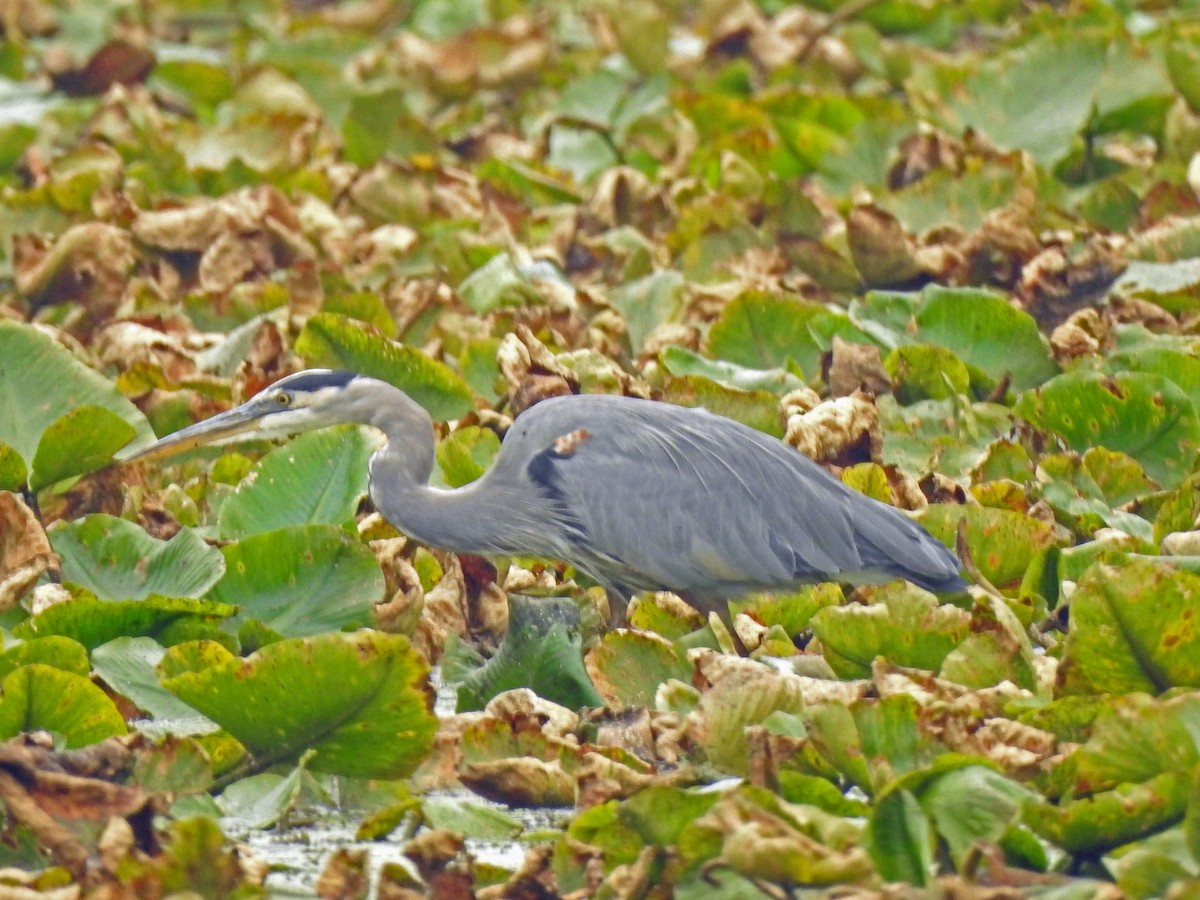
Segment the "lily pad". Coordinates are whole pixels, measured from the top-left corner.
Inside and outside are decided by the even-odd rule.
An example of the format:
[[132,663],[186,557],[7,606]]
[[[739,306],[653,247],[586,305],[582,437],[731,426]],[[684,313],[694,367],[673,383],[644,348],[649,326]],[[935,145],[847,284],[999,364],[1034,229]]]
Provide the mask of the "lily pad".
[[391,341],[359,322],[331,313],[320,313],[309,318],[293,346],[308,365],[350,370],[394,384],[426,409],[434,420],[455,420],[472,408],[471,389],[446,365],[432,359],[414,348]]
[[638,706],[652,708],[659,685],[672,678],[684,681],[689,680],[693,667],[671,641],[650,632],[618,630],[607,633],[588,653],[585,662],[591,680],[609,707]]
[[430,752],[436,724],[425,692],[429,670],[421,654],[410,647],[406,637],[363,630],[352,634],[328,634],[273,643],[247,658],[234,658],[200,671],[184,673],[166,680],[163,686],[226,729],[260,761],[295,762],[309,747],[315,751],[309,764],[312,770],[368,778],[403,778]]
[[438,444],[436,456],[445,483],[453,489],[470,483],[482,476],[500,449],[500,441],[495,432],[490,429],[477,426],[469,426],[459,429]]
[[1049,804],[1028,804],[1024,811],[1024,820],[1037,834],[1069,853],[1098,855],[1155,832],[1183,818],[1191,786],[1191,773],[1172,772],[1163,774],[1145,783],[1128,785],[1056,806]]
[[126,732],[125,722],[110,698],[86,677],[41,663],[33,663],[14,670],[3,679],[0,700],[0,738],[8,739],[25,732],[45,730],[62,735],[68,747],[80,747]]
[[216,730],[217,726],[161,686],[156,669],[165,652],[164,648],[150,637],[120,637],[96,647],[92,653],[92,662],[97,675],[112,689],[158,720],[174,720],[187,726],[182,730],[173,727],[173,733],[195,734]]
[[33,663],[43,663],[84,677],[90,673],[90,667],[87,648],[76,641],[64,636],[52,635],[25,641],[0,653],[0,679],[19,667]]
[[805,385],[804,381],[786,368],[764,369],[753,369],[724,360],[711,360],[682,347],[672,345],[665,348],[659,353],[659,362],[668,373],[674,376],[700,376],[723,386],[741,391],[765,391],[780,395]]
[[205,544],[194,531],[184,528],[168,541],[154,539],[135,523],[104,514],[94,514],[49,530],[48,535],[55,552],[61,556],[64,580],[80,585],[102,599],[121,600],[142,599],[153,594],[192,598],[201,596],[220,578],[224,570],[224,562],[218,550]]
[[810,327],[813,319],[826,312],[822,305],[785,296],[753,292],[748,292],[725,305],[709,333],[708,348],[714,357],[745,367],[759,369],[787,368],[790,361],[798,364],[802,372],[813,373],[819,370],[819,356],[826,349],[814,338]]
[[1004,297],[989,291],[931,286],[925,289],[915,313],[916,339],[923,343],[935,344],[950,349],[965,363],[998,380],[1010,375],[1014,389],[1021,390],[1041,384],[1057,374],[1058,368],[1051,358],[1048,347],[1032,317],[1012,306]]
[[235,539],[294,525],[323,524],[346,526],[353,523],[358,506],[368,487],[368,459],[377,446],[377,439],[365,428],[350,426],[303,434],[259,460],[235,490],[221,505],[218,521],[218,531],[222,538]]
[[170,632],[181,624],[190,622],[215,628],[215,623],[235,613],[237,608],[215,602],[153,595],[141,601],[103,601],[89,597],[79,597],[53,605],[13,628],[13,634],[26,640],[53,635],[69,637],[91,650],[113,639],[124,636],[151,636],[165,644],[171,642]]
[[896,398],[902,405],[925,399],[944,399],[969,392],[970,386],[970,374],[965,364],[950,350],[935,345],[913,344],[896,348],[884,359],[884,366],[891,377]]
[[1077,371],[1056,377],[1040,389],[1022,395],[1015,406],[1016,412],[1037,427],[1059,434],[1072,449],[1082,452],[1094,446],[1124,452],[1139,462],[1148,474],[1164,487],[1176,486],[1188,473],[1191,461],[1200,445],[1200,419],[1192,402],[1180,387],[1163,376],[1146,373],[1119,373],[1108,377],[1100,373]]
[[369,625],[373,606],[384,598],[384,577],[374,556],[355,534],[332,525],[296,525],[248,537],[221,549],[226,564],[224,577],[209,591],[208,598],[238,607],[238,614],[227,622],[232,627],[253,618],[284,637],[301,637],[318,633]]
[[1058,540],[1050,525],[1017,511],[988,507],[945,504],[931,504],[918,515],[918,521],[937,538],[953,547],[960,522],[965,520],[967,543],[975,563],[992,584],[1003,590],[1017,588],[1029,565],[1039,552],[1056,544]]
[[1118,566],[1096,563],[1079,583],[1071,600],[1071,626],[1063,651],[1066,690],[1071,693],[1123,693],[1142,691],[1156,694],[1175,686],[1200,687],[1200,577],[1163,561],[1134,558]]
[[135,427],[112,411],[99,406],[85,405],[77,408],[57,419],[44,431],[33,460],[29,478],[29,487],[36,491],[69,477],[87,473],[100,468],[111,461],[115,453],[135,438],[137,431]]
[[895,664],[937,671],[946,657],[970,632],[971,614],[954,606],[939,604],[935,596],[911,585],[897,584],[887,586],[876,593],[871,604],[821,608],[812,618],[810,626],[826,651],[826,660],[841,678],[867,677],[875,658],[882,655]]
[[[101,463],[119,433],[133,437],[132,448],[139,449],[152,443],[155,435],[144,415],[109,381],[82,363],[66,348],[38,329],[6,319],[0,321],[0,441],[12,448],[43,486],[65,476],[83,474]],[[76,415],[57,426],[52,444],[67,436],[76,450],[87,450],[73,461],[49,444],[42,448],[45,434],[65,416]],[[131,434],[99,412],[75,413],[82,408],[101,408],[133,429]],[[84,439],[90,426],[100,427],[95,444],[87,444]],[[40,454],[41,466],[34,465]]]
[[570,601],[510,595],[509,600],[510,616],[508,629],[497,651],[484,665],[468,674],[457,687],[457,708],[459,712],[482,709],[490,699],[507,690],[524,687],[530,688],[541,697],[571,708],[583,706],[600,707],[603,702],[587,675],[583,662],[582,637],[578,629],[578,616]]

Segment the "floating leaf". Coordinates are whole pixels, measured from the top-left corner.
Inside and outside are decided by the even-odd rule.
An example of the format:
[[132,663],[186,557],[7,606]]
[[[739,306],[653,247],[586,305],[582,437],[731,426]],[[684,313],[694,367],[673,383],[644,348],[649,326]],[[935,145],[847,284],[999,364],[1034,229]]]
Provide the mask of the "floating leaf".
[[699,376],[728,388],[749,392],[765,391],[781,395],[791,390],[804,386],[803,380],[784,368],[768,369],[752,369],[724,360],[710,360],[682,347],[673,345],[665,348],[659,353],[659,362],[668,373],[675,376]]
[[0,679],[19,667],[33,663],[41,663],[83,676],[88,675],[91,668],[86,647],[76,641],[64,636],[53,635],[25,641],[0,653]]
[[884,366],[892,379],[896,400],[904,405],[924,399],[944,399],[967,393],[970,387],[970,375],[966,366],[955,354],[946,348],[932,345],[914,344],[896,348],[884,359]]
[[298,637],[370,624],[372,607],[384,598],[384,577],[374,556],[355,534],[330,525],[297,525],[247,537],[222,549],[226,573],[208,594],[211,599],[236,606],[239,613],[228,623],[232,626],[253,618],[284,637]]
[[[483,708],[489,700],[498,694],[515,688],[528,687],[544,698],[571,708],[603,705],[584,668],[577,612],[570,601],[510,595],[509,600],[509,627],[497,651],[486,664],[467,675],[458,687],[457,710],[461,712]],[[571,619],[576,624],[568,628]]]
[[453,489],[470,483],[482,476],[500,449],[500,441],[493,430],[477,426],[468,426],[457,430],[437,445],[437,460],[444,482]]
[[929,820],[914,796],[906,790],[895,790],[877,803],[871,812],[863,838],[864,844],[881,875],[888,881],[925,885],[929,883],[933,867],[934,832]]
[[224,562],[218,550],[205,544],[194,531],[184,528],[168,541],[154,539],[135,523],[104,514],[94,514],[49,530],[48,536],[55,551],[62,557],[63,578],[87,589],[102,599],[120,600],[141,599],[154,594],[178,597],[200,597],[220,578],[224,570]]
[[388,382],[403,390],[436,420],[448,420],[460,417],[471,408],[471,391],[463,381],[447,366],[430,358],[416,349],[387,339],[360,323],[331,313],[320,313],[309,318],[293,346],[308,365],[350,370]]
[[143,636],[163,638],[172,627],[185,620],[211,625],[236,612],[235,608],[216,602],[151,596],[141,601],[101,601],[94,598],[80,597],[52,605],[14,628],[12,633],[24,639],[54,635],[69,637],[91,650],[118,637],[127,636]]
[[8,739],[25,732],[45,730],[62,735],[68,747],[84,746],[126,732],[125,722],[110,698],[86,677],[39,663],[33,663],[14,670],[3,679],[0,700],[0,738]]
[[801,371],[811,373],[818,371],[819,354],[825,349],[813,336],[810,327],[813,319],[826,311],[822,305],[785,296],[748,292],[725,305],[719,318],[710,329],[708,345],[713,356],[749,368],[764,369],[787,368],[789,360],[799,364]]
[[947,504],[931,504],[917,516],[919,522],[937,538],[949,546],[953,546],[960,522],[965,520],[967,544],[975,563],[987,579],[1002,590],[1017,587],[1031,562],[1039,552],[1056,544],[1058,540],[1052,527],[1021,512],[998,508]]
[[1019,390],[1039,385],[1056,375],[1058,370],[1033,318],[1012,306],[1006,298],[989,291],[931,286],[923,292],[915,313],[916,339],[923,343],[936,344],[951,350],[965,363],[982,371],[996,380],[1011,376],[1013,387]]
[[1163,774],[1145,783],[1128,785],[1056,806],[1048,804],[1030,804],[1025,807],[1024,820],[1037,834],[1069,853],[1097,855],[1155,832],[1183,818],[1190,788],[1190,773],[1171,772]]
[[257,462],[232,495],[223,500],[218,517],[218,531],[223,538],[234,539],[295,525],[324,524],[343,526],[353,523],[360,500],[368,490],[368,460],[378,442],[366,428],[347,426],[304,434],[269,453]]
[[1121,373],[1111,376],[1093,372],[1076,371],[1056,377],[1040,389],[1023,394],[1015,408],[1017,413],[1036,426],[1061,435],[1070,447],[1082,452],[1096,445],[1126,453],[1139,462],[1150,476],[1166,487],[1174,486],[1188,474],[1189,462],[1200,445],[1200,424],[1195,407],[1181,388],[1162,376],[1142,373]]
[[314,750],[310,765],[313,770],[367,778],[405,778],[430,750],[436,725],[424,691],[429,670],[421,654],[411,648],[405,637],[361,630],[352,634],[330,634],[273,643],[245,659],[234,658],[200,671],[183,673],[166,680],[163,686],[229,731],[260,761],[296,761],[309,748]]
[[650,632],[622,630],[616,630],[605,635],[600,642],[587,653],[586,668],[591,680],[608,706],[639,706],[653,708],[655,695],[659,685],[671,678],[685,681],[689,678],[693,668],[676,646],[664,638]]
[[678,271],[669,270],[654,273],[619,286],[611,290],[609,298],[614,307],[625,315],[631,348],[635,354],[641,351],[647,337],[658,325],[675,320],[682,309],[685,280]]
[[120,637],[96,647],[92,653],[92,662],[97,675],[111,688],[129,700],[142,710],[159,720],[178,720],[186,725],[186,731],[173,727],[174,733],[198,733],[216,730],[216,726],[161,686],[156,669],[165,652],[164,648],[150,637]]
[[99,406],[88,405],[77,408],[59,418],[45,430],[33,460],[29,476],[30,488],[36,491],[69,477],[93,471],[107,464],[115,453],[135,438],[137,431],[135,427],[112,411]]
[[868,676],[874,658],[881,655],[895,664],[937,671],[946,657],[968,634],[971,618],[969,613],[950,605],[939,605],[936,597],[914,586],[896,583],[879,590],[867,606],[826,607],[816,612],[811,621],[811,627],[825,649],[829,665],[843,678]]
[[1200,576],[1179,569],[1167,562],[1141,558],[1114,566],[1096,563],[1080,581],[1071,599],[1071,626],[1064,649],[1063,660],[1067,688],[1071,693],[1092,692],[1121,694],[1136,691],[1159,693],[1173,686],[1200,687]]
[[[144,416],[113,384],[77,360],[65,347],[34,327],[0,319],[0,439],[17,453],[29,471],[36,473],[39,467],[34,464],[40,449],[44,474],[40,481],[42,487],[59,478],[85,473],[107,459],[103,459],[118,433],[135,438],[130,448],[138,449],[153,442],[155,436]],[[43,437],[59,420],[83,407],[104,409],[132,427],[132,434],[114,425],[109,418],[93,411],[76,415],[56,430],[57,437],[70,436],[75,448],[85,450],[74,462],[49,445],[42,449]],[[85,435],[90,424],[101,428],[95,444],[78,443],[78,436]]]

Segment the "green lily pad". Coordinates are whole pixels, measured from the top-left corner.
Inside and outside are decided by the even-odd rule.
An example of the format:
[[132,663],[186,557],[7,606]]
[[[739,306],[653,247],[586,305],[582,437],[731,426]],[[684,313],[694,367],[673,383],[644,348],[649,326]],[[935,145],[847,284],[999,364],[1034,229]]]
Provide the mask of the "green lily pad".
[[150,637],[120,637],[96,647],[92,652],[92,663],[97,675],[112,689],[158,720],[172,720],[183,725],[183,729],[173,723],[172,732],[192,734],[214,731],[218,727],[161,686],[156,669],[165,652],[164,648]]
[[525,275],[519,270],[507,252],[501,252],[492,256],[490,260],[467,276],[458,286],[458,293],[465,304],[478,314],[485,314],[506,306],[519,306],[538,302],[540,297],[536,289]]
[[1058,806],[1047,804],[1030,804],[1025,807],[1024,820],[1035,833],[1069,853],[1098,855],[1153,833],[1172,823],[1183,819],[1191,786],[1191,773],[1170,772],[1158,776],[1145,783],[1126,785]]
[[779,408],[779,397],[774,393],[764,390],[750,391],[728,387],[701,376],[690,375],[681,377],[669,377],[663,388],[663,399],[676,405],[705,408],[711,412],[728,417],[761,431],[781,438],[785,431]]
[[1163,773],[1192,771],[1200,759],[1200,694],[1190,692],[1167,699],[1155,698],[1139,693],[1111,698],[1097,712],[1086,740],[1069,758],[1075,783],[1070,787],[1077,793],[1092,793],[1117,787],[1122,784],[1145,782]]
[[109,463],[115,453],[135,438],[137,431],[135,427],[112,411],[99,406],[85,405],[75,409],[56,420],[44,431],[33,460],[29,476],[30,488],[37,491],[66,478],[94,471]]
[[1082,452],[1094,446],[1124,452],[1139,462],[1148,474],[1166,488],[1176,485],[1188,474],[1190,463],[1200,445],[1200,419],[1193,404],[1180,387],[1162,376],[1144,373],[1121,373],[1111,376],[1093,372],[1076,371],[1056,377],[1039,390],[1028,392],[1020,397],[1015,407],[1016,412],[1035,426],[1061,435],[1071,448]]
[[730,603],[730,610],[733,615],[744,612],[751,615],[758,621],[767,626],[780,625],[789,636],[797,636],[807,628],[813,615],[822,608],[840,605],[846,601],[841,587],[835,582],[825,582],[803,587],[795,592],[766,594],[752,594],[745,598]]
[[207,593],[210,599],[238,607],[238,614],[226,623],[232,627],[253,618],[284,637],[296,637],[369,625],[373,606],[384,599],[384,577],[374,556],[355,534],[330,525],[295,525],[247,537],[221,549],[226,564],[224,577]]
[[307,749],[315,750],[310,763],[312,770],[368,778],[403,778],[429,753],[436,725],[425,692],[429,670],[421,654],[410,647],[405,637],[362,630],[352,634],[328,634],[273,643],[247,658],[234,658],[200,671],[182,673],[164,681],[164,687],[214,721],[240,741],[260,761],[296,762]]
[[1167,347],[1143,346],[1112,354],[1104,360],[1103,370],[1114,375],[1123,372],[1139,372],[1163,376],[1178,385],[1195,404],[1200,404],[1200,361],[1194,354]]
[[443,479],[448,487],[455,488],[471,483],[483,475],[500,449],[500,441],[495,432],[490,429],[477,426],[468,426],[457,430],[438,444],[436,455]]
[[8,739],[25,732],[45,730],[62,735],[68,747],[80,747],[126,732],[125,722],[110,698],[86,677],[41,663],[33,663],[14,670],[3,679],[0,700],[0,738]]
[[812,617],[811,627],[824,648],[827,661],[841,678],[868,677],[874,659],[881,655],[896,664],[935,671],[939,669],[946,657],[969,633],[971,616],[965,611],[951,605],[939,605],[937,597],[911,585],[895,583],[884,587],[875,593],[872,604],[822,608]]
[[1020,390],[1040,385],[1057,374],[1058,368],[1049,355],[1049,349],[1033,318],[1012,306],[1003,296],[984,290],[930,286],[923,291],[915,313],[916,341],[938,345],[953,351],[963,362],[980,370],[998,381],[1007,375],[1011,376],[1013,388]]
[[55,604],[15,627],[13,634],[26,640],[54,635],[69,637],[90,650],[121,636],[145,636],[157,638],[164,644],[170,642],[170,631],[181,623],[190,621],[213,627],[220,619],[233,615],[237,608],[215,602],[180,598],[170,598],[152,595],[141,601],[103,601],[89,597],[80,597]]
[[468,674],[457,687],[457,708],[459,712],[481,709],[497,694],[516,688],[528,687],[542,697],[570,708],[603,706],[603,702],[589,678],[583,664],[582,637],[577,627],[578,615],[570,601],[509,595],[509,627],[496,652],[484,665]]
[[80,585],[102,599],[121,600],[142,599],[153,594],[177,597],[200,597],[222,576],[225,564],[218,550],[205,544],[194,531],[184,528],[168,541],[154,539],[135,523],[104,514],[94,514],[49,530],[48,535],[54,550],[61,556],[64,580]]
[[0,442],[0,491],[18,492],[25,485],[27,477],[27,465],[16,450],[7,444]]
[[25,641],[0,653],[0,679],[17,668],[32,663],[41,663],[83,676],[89,675],[90,667],[87,648],[76,641],[64,636],[52,635]]
[[631,349],[636,354],[641,351],[646,338],[658,325],[675,320],[682,308],[685,283],[684,277],[678,271],[666,270],[653,273],[613,288],[609,293],[609,302],[625,316]]
[[925,885],[929,883],[933,869],[934,832],[929,819],[915,797],[907,790],[898,790],[891,792],[872,808],[863,837],[863,843],[881,876],[891,882],[905,882],[916,885]]
[[216,800],[222,812],[222,827],[234,832],[269,828],[291,813],[300,800],[305,770],[302,766],[295,766],[285,775],[272,772],[262,773],[238,780],[225,789]]
[[801,372],[813,373],[819,370],[819,357],[825,348],[813,337],[810,327],[813,319],[826,311],[822,305],[789,297],[755,292],[747,292],[724,306],[721,315],[709,331],[708,348],[713,356],[748,368],[761,369],[788,368],[789,360],[799,365]]
[[1065,690],[1070,693],[1124,693],[1139,691],[1157,694],[1173,686],[1200,687],[1200,576],[1161,561],[1141,557],[1116,566],[1096,563],[1079,583],[1071,599],[1071,626],[1063,651]]
[[765,369],[753,369],[724,360],[712,360],[679,346],[671,345],[659,352],[659,362],[665,371],[674,376],[699,376],[726,387],[741,391],[759,392],[764,391],[779,395],[805,385],[803,380],[785,368]]
[[222,538],[235,539],[296,525],[323,524],[346,526],[353,523],[358,506],[368,487],[368,461],[378,442],[368,429],[348,426],[303,434],[259,460],[233,493],[222,502],[218,519],[218,531]]
[[1041,551],[1056,544],[1058,540],[1051,526],[1020,512],[1000,508],[944,504],[932,504],[917,515],[918,521],[937,538],[953,547],[960,521],[966,520],[966,540],[975,564],[991,583],[1002,590],[1017,588],[1034,557]]
[[934,345],[912,344],[896,348],[882,361],[891,378],[896,399],[905,405],[924,399],[944,399],[963,394],[967,394],[970,388],[970,374],[965,364],[950,350]]
[[404,391],[436,420],[448,420],[460,417],[472,408],[472,394],[466,384],[446,365],[430,358],[414,348],[388,340],[361,323],[332,313],[320,313],[309,318],[294,344],[294,349],[308,365],[350,370],[388,382]]
[[916,796],[941,840],[945,841],[956,866],[960,869],[976,842],[1000,844],[1006,833],[1020,821],[1023,804],[1038,798],[1034,791],[985,766],[968,765],[940,774],[920,789]]
[[678,648],[670,641],[656,634],[640,631],[619,630],[607,633],[588,653],[585,662],[591,681],[609,707],[634,706],[654,708],[655,696],[660,684],[672,678],[685,682],[690,678],[693,668]]
[[[60,478],[85,473],[99,464],[118,433],[130,434],[90,408],[101,408],[133,428],[131,449],[139,449],[153,442],[154,434],[144,415],[110,382],[83,364],[63,346],[34,327],[0,319],[0,441],[12,448],[42,487]],[[48,444],[42,449],[43,437],[59,420],[85,407],[90,411],[76,414],[54,430],[55,441],[70,438],[75,452],[83,450],[73,466],[69,455]],[[100,428],[96,444],[87,445],[82,438],[92,424]],[[34,465],[41,452],[41,466]]]

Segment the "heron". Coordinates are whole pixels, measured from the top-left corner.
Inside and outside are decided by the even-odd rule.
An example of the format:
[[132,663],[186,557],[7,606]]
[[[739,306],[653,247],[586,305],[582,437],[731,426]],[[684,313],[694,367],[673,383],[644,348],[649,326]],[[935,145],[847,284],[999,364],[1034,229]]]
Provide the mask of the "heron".
[[239,406],[171,434],[124,461],[157,458],[198,446],[254,438],[279,438],[334,425],[354,423],[375,427],[386,439],[369,459],[369,495],[376,509],[401,532],[428,546],[486,557],[516,555],[561,560],[594,579],[607,591],[613,625],[623,623],[630,598],[641,591],[672,591],[702,611],[727,616],[726,601],[753,591],[778,591],[818,582],[880,583],[901,578],[935,593],[965,590],[958,557],[904,513],[848,487],[784,441],[706,410],[619,395],[565,395],[542,400],[515,417],[492,464],[478,480],[453,490],[429,485],[435,459],[435,430],[429,413],[402,390],[387,382],[348,371],[311,369],[282,378]]

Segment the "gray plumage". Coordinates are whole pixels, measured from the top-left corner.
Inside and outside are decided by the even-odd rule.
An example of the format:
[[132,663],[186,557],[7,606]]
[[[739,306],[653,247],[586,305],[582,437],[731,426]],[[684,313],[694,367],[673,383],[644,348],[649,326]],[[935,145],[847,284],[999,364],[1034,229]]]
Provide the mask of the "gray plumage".
[[630,398],[596,395],[555,397],[538,404],[516,417],[491,468],[476,483],[448,492],[427,486],[436,453],[432,421],[418,404],[391,384],[349,373],[312,370],[283,379],[238,408],[172,435],[137,456],[158,456],[200,443],[225,442],[252,430],[255,436],[289,434],[348,421],[379,427],[388,440],[370,461],[370,494],[377,509],[398,529],[426,544],[458,552],[531,555],[565,560],[605,585],[619,619],[631,594],[641,590],[672,590],[704,609],[724,611],[723,601],[751,590],[777,590],[819,581],[877,582],[901,577],[933,591],[963,590],[957,557],[903,513],[852,490],[785,443],[731,420],[701,410]]

